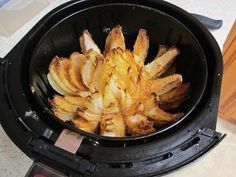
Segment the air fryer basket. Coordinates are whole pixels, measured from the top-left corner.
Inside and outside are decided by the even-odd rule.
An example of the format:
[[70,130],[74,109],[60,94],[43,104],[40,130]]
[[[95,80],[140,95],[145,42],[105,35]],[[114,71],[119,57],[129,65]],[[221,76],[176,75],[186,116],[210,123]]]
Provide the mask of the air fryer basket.
[[[68,123],[63,122],[54,117],[48,104],[48,99],[52,97],[55,93],[48,83],[46,76],[48,72],[48,67],[53,57],[57,55],[67,57],[74,51],[80,51],[80,47],[78,42],[83,30],[88,29],[93,36],[93,38],[100,48],[103,49],[106,37],[110,28],[118,24],[122,26],[126,40],[127,48],[132,49],[139,28],[143,28],[147,29],[150,40],[150,47],[147,62],[151,61],[157,53],[159,44],[174,45],[180,49],[180,54],[177,59],[177,73],[181,73],[185,82],[190,82],[191,86],[191,98],[179,111],[185,112],[185,115],[178,121],[159,129],[153,134],[157,134],[161,132],[165,131],[185,119],[198,103],[201,98],[204,91],[207,80],[207,63],[203,52],[198,42],[192,33],[181,23],[174,18],[160,11],[143,6],[127,4],[109,4],[105,5],[96,6],[79,11],[76,11],[65,17],[57,20],[51,28],[47,30],[35,47],[29,62],[29,75],[30,84],[35,90],[34,95],[38,104],[34,104],[37,108],[37,115],[46,122],[50,119],[56,120],[68,128],[85,135],[100,138],[100,135],[93,135],[76,129]],[[113,138],[103,137],[101,138],[113,139],[137,139],[142,137]]]

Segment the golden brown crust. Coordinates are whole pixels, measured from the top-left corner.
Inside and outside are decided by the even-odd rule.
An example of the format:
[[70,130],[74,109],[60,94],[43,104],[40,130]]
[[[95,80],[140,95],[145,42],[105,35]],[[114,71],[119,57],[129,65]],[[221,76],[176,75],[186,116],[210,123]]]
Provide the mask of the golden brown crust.
[[115,113],[117,114],[104,114],[101,119],[100,129],[101,131],[101,135],[105,136],[118,137],[124,137],[125,135],[125,127],[124,120],[121,114],[119,113]]
[[71,121],[75,127],[90,133],[98,133],[104,136],[120,137],[129,136],[139,136],[149,134],[155,131],[155,126],[160,126],[178,120],[184,113],[172,114],[166,111],[178,107],[188,98],[189,92],[189,84],[183,84],[181,74],[173,74],[174,71],[168,71],[179,52],[175,46],[171,47],[160,45],[158,53],[155,58],[151,63],[144,65],[144,61],[148,53],[149,41],[146,30],[140,29],[132,52],[125,47],[125,40],[122,31],[122,27],[118,25],[112,29],[106,40],[105,52],[103,56],[97,46],[88,31],[84,31],[80,39],[80,42],[83,54],[76,52],[72,53],[69,59],[61,57],[55,57],[50,64],[48,76],[49,81],[53,88],[64,96],[54,96],[51,100],[52,110],[57,117],[64,121]]
[[92,49],[93,50],[99,53],[100,53],[100,50],[94,41],[93,42],[92,35],[87,31],[89,30],[84,30],[82,35],[81,35],[79,39],[81,50],[82,53],[84,54],[88,52],[88,51]]
[[160,99],[159,104],[172,103],[181,99],[184,97],[187,97],[188,93],[189,95],[190,88],[190,84],[188,83],[183,83],[179,85],[179,86],[172,90],[164,94],[160,95]]
[[173,74],[175,75],[168,76],[160,79],[152,80],[151,83],[151,92],[153,92],[157,95],[161,95],[166,93],[179,86],[182,82],[182,76],[179,74]]
[[123,37],[122,27],[119,25],[118,25],[112,29],[112,30],[108,35],[106,39],[105,49],[105,53],[107,53],[113,49],[115,49],[119,47],[120,48],[123,50],[125,50],[126,49],[124,35]]
[[[60,61],[64,59],[62,59],[60,58],[56,56],[56,58],[55,56],[49,66],[49,70],[50,76],[51,76],[53,81],[55,81],[52,83],[57,85],[55,87],[59,87],[65,94],[72,95],[76,95],[76,93],[71,90],[65,82],[64,84],[65,78],[64,81],[61,77],[62,74],[59,73],[63,71],[61,71],[59,72],[60,65]],[[53,84],[52,87],[54,87],[54,86]],[[68,82],[67,80],[66,82]]]
[[147,30],[143,29],[140,29],[137,36],[134,46],[133,54],[138,56],[140,59],[141,60],[144,62],[148,54],[149,44],[149,38],[147,34]]
[[154,132],[155,130],[154,126],[153,128],[154,122],[149,120],[148,119],[146,116],[140,114],[136,114],[136,115],[128,117],[125,120],[126,126],[127,130],[126,128],[127,133],[133,136],[137,136],[149,134]]
[[159,76],[168,69],[176,58],[177,54],[178,56],[180,52],[175,46],[171,46],[165,53],[158,55],[157,56],[153,61],[145,66],[145,68],[149,76],[149,78],[157,77]]
[[80,129],[89,133],[96,133],[98,128],[99,123],[96,121],[87,121],[86,119],[82,118],[76,118],[72,120],[72,122],[76,128]]
[[168,46],[166,45],[159,45],[159,49],[157,54],[155,58],[161,57],[163,54],[167,52],[168,48]]
[[70,55],[69,59],[71,63],[71,66],[69,70],[69,74],[71,79],[71,81],[78,89],[82,91],[86,91],[87,89],[83,82],[82,83],[81,68],[84,64],[86,60],[85,56],[81,54],[78,52],[74,52]]
[[146,116],[152,119],[160,121],[172,122],[177,120],[184,115],[182,114],[184,113],[179,113],[173,114],[166,112],[158,107],[159,106],[156,106],[149,110],[144,113]]

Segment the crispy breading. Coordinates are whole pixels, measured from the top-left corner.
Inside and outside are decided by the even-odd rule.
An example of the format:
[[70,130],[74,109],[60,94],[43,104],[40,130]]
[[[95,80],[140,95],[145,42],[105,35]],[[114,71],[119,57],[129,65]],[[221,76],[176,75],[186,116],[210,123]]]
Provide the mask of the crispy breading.
[[72,104],[65,99],[65,98],[61,96],[55,95],[50,102],[52,106],[54,109],[54,110],[58,108],[64,109],[65,111],[69,112],[76,113],[76,111],[78,107],[78,105],[74,104]]
[[159,45],[159,49],[157,54],[155,58],[157,58],[161,56],[165,53],[167,52],[168,48],[168,46],[166,45]]
[[100,121],[101,117],[101,115],[91,112],[89,109],[87,109],[83,111],[82,111],[78,109],[77,112],[77,114],[84,118],[85,119],[89,121]]
[[70,112],[66,111],[63,109],[55,105],[54,105],[52,109],[53,112],[55,116],[62,120],[63,121],[70,121],[76,117],[78,117],[78,114],[74,112]]
[[53,75],[49,72],[47,75],[47,78],[49,83],[55,91],[61,94],[62,95],[64,95],[68,93],[60,87],[56,82],[54,79]]
[[145,116],[140,114],[136,114],[136,115],[125,118],[125,122],[127,129],[126,131],[133,136],[144,135],[152,133],[155,131],[155,128],[153,127],[154,123],[153,121],[147,120],[149,119]]
[[179,113],[173,114],[166,112],[158,107],[159,106],[156,106],[147,111],[145,111],[144,115],[145,115],[150,118],[153,119],[161,121],[166,121],[170,122],[178,120],[181,116],[182,118],[183,113]]
[[138,56],[143,63],[144,63],[145,60],[148,54],[149,44],[149,38],[147,34],[147,30],[143,29],[140,29],[137,36],[133,49],[133,54]]
[[121,114],[120,113],[117,113],[113,114],[104,114],[101,119],[100,129],[101,131],[101,135],[105,136],[116,137],[124,137],[125,135],[125,127],[124,120]]
[[86,57],[82,54],[81,54],[78,52],[74,52],[70,55],[69,59],[71,62],[71,66],[69,70],[70,78],[71,78],[71,82],[76,86],[77,86],[78,89],[83,91],[87,90],[87,89],[82,80],[81,72],[81,68],[84,64],[86,61]]
[[96,44],[93,40],[91,34],[87,31],[89,30],[85,30],[84,32],[83,30],[83,34],[80,36],[79,40],[80,42],[81,52],[84,54],[88,52],[88,51],[92,49],[92,50],[97,52],[100,53],[101,53],[100,50]]
[[[64,84],[65,78],[64,81],[61,77],[61,74],[59,72],[59,68],[61,68],[60,65],[59,61],[62,59],[57,56],[56,57],[55,56],[49,66],[49,70],[50,76],[51,76],[53,81],[55,81],[54,84],[55,82],[57,86],[62,89],[65,94],[72,95],[76,95],[77,93],[70,89],[66,84],[65,82]],[[54,87],[54,85],[51,86]],[[68,82],[67,80],[66,82]]]
[[114,27],[108,35],[106,39],[105,48],[105,52],[108,53],[113,49],[120,48],[123,50],[127,49],[126,48],[125,43],[125,39],[122,31],[122,27],[120,25],[116,25],[118,26]]
[[184,97],[187,97],[188,93],[189,95],[190,88],[190,84],[188,83],[183,83],[179,85],[179,86],[172,90],[164,94],[160,95],[160,99],[159,103],[161,104],[170,103],[174,102]]
[[59,76],[63,82],[65,86],[71,90],[71,91],[77,95],[78,93],[78,89],[72,82],[69,74],[69,70],[71,66],[71,61],[66,58],[61,57],[61,58],[58,59],[58,65],[55,66],[59,68],[56,68],[59,74]]
[[166,93],[179,86],[182,82],[182,76],[179,74],[173,74],[175,75],[168,76],[160,79],[152,80],[151,83],[151,92],[153,92],[157,95],[161,95]]
[[189,97],[190,88],[189,83],[182,83],[184,78],[179,74],[174,74],[176,71],[176,65],[172,65],[180,51],[174,46],[171,47],[160,44],[158,53],[153,61],[145,66],[144,61],[148,54],[149,42],[149,38],[145,29],[140,29],[132,51],[126,49],[124,36],[122,32],[122,27],[118,25],[112,29],[106,40],[105,49],[103,56],[88,31],[84,31],[80,39],[80,43],[83,55],[76,51],[70,55],[69,59],[61,57],[55,57],[52,61],[49,67],[48,80],[53,89],[64,96],[55,95],[50,102],[54,114],[60,119],[64,121],[71,121],[74,125],[77,128],[90,133],[97,133],[106,136],[116,137],[135,136],[140,136],[152,133],[156,130],[156,127],[176,121],[182,117],[183,113],[170,113],[166,111],[177,108]]
[[98,125],[99,125],[98,121],[88,121],[85,119],[81,117],[80,118],[76,118],[72,120],[72,122],[76,128],[77,128],[86,132],[92,133],[96,133],[97,129],[98,129]]
[[172,62],[175,60],[177,55],[179,55],[180,52],[179,51],[176,47],[170,47],[166,52],[159,56],[158,54],[153,61],[145,66],[145,68],[149,75],[149,79],[150,78],[156,77],[160,75],[170,67]]

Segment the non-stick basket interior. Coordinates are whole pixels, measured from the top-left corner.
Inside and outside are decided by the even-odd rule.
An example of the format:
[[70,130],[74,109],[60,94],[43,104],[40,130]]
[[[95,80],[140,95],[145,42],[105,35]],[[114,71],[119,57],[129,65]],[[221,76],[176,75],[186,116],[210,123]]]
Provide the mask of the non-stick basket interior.
[[[191,86],[190,100],[179,110],[176,110],[186,112],[180,122],[192,111],[199,101],[204,91],[207,79],[207,65],[206,60],[199,44],[190,31],[181,23],[174,18],[160,11],[142,6],[127,4],[107,4],[109,5],[97,6],[79,11],[74,10],[74,11],[71,15],[54,21],[56,21],[53,27],[48,30],[39,41],[30,60],[29,75],[30,85],[34,87],[36,103],[38,107],[37,111],[40,118],[49,123],[48,119],[55,119],[50,112],[48,101],[56,92],[49,85],[47,80],[48,66],[54,56],[59,55],[57,56],[69,57],[70,54],[75,51],[80,51],[79,38],[83,30],[88,29],[92,35],[95,42],[97,43],[101,50],[103,50],[106,37],[112,27],[118,24],[122,26],[126,41],[127,48],[132,49],[138,31],[141,27],[147,29],[150,40],[149,54],[146,62],[150,62],[154,57],[158,51],[159,44],[163,44],[171,46],[174,45],[180,49],[180,54],[177,59],[177,73],[182,74],[185,82],[190,82]],[[160,129],[160,131],[172,126],[174,124],[170,124]],[[67,128],[71,127],[70,123],[66,123]],[[48,107],[47,111],[39,111]]]

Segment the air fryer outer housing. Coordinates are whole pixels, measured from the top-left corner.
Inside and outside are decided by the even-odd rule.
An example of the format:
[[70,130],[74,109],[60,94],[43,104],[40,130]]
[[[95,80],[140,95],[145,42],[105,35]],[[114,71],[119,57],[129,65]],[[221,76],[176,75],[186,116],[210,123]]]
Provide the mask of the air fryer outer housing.
[[[103,0],[98,1],[88,0],[85,1],[73,1],[63,4],[52,11],[36,24],[30,31],[7,55],[1,62],[0,69],[0,97],[2,101],[0,105],[1,117],[0,115],[1,125],[12,140],[23,152],[36,161],[43,163],[68,175],[75,176],[147,176],[160,175],[169,172],[182,166],[198,158],[221,141],[224,135],[215,132],[220,92],[223,66],[221,52],[215,40],[206,28],[188,13],[177,7],[166,2],[150,0],[146,1],[142,0],[138,1],[130,0],[123,1],[119,4],[134,4],[134,6],[145,6],[145,8],[155,9],[161,12],[165,13],[174,18],[184,25],[197,39],[203,51],[207,64],[207,83],[202,98],[187,117],[182,121],[161,132],[155,136],[133,139],[126,141],[119,141],[95,138],[85,138],[77,153],[74,155],[53,145],[64,126],[58,122],[54,124],[55,120],[49,119],[45,122],[42,117],[38,116],[37,111],[42,110],[35,99],[30,89],[29,62],[43,35],[56,24],[60,21],[70,17],[73,13],[85,10],[95,6],[104,6],[116,3],[115,1]],[[48,111],[46,106],[44,111]]]

